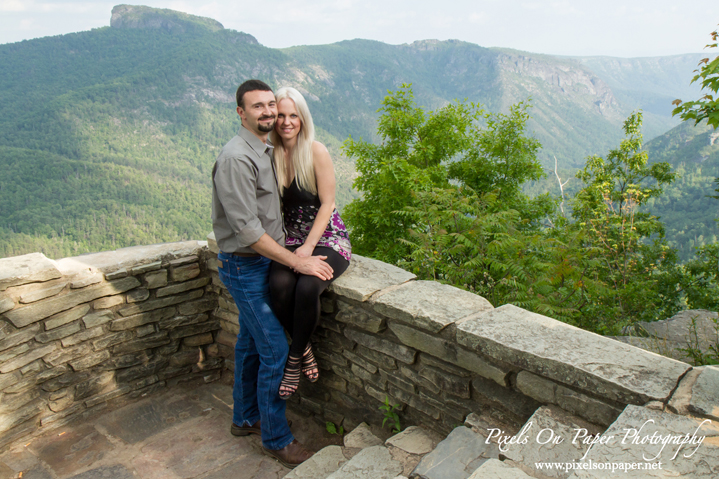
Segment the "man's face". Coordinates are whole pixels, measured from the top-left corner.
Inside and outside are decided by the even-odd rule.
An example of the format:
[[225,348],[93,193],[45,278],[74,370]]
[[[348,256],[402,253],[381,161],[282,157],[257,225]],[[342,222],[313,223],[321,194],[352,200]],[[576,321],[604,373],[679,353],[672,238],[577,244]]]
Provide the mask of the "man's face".
[[277,116],[277,107],[275,97],[272,91],[253,90],[245,93],[242,102],[244,107],[237,107],[237,111],[241,118],[243,126],[260,137],[264,137],[273,130]]

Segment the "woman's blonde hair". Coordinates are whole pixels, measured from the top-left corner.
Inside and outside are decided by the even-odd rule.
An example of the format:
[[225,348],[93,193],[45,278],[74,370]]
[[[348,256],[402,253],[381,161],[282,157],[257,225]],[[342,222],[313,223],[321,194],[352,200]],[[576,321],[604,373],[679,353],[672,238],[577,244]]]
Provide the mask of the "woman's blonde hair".
[[[295,147],[293,148],[291,161],[295,172],[296,180],[300,189],[308,191],[314,195],[318,194],[317,190],[312,151],[312,147],[314,140],[314,127],[312,117],[305,99],[299,91],[291,87],[284,87],[276,92],[277,103],[284,99],[291,99],[294,103],[301,123],[301,127]],[[282,195],[287,180],[287,170],[285,166],[285,154],[284,149],[280,147],[283,141],[274,129],[270,134],[271,141],[275,145],[274,154],[274,160],[280,194]]]

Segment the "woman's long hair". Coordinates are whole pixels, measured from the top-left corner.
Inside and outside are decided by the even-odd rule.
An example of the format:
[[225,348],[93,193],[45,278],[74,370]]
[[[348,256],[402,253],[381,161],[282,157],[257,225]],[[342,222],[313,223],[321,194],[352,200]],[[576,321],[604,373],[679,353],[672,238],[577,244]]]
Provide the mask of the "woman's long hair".
[[[312,147],[314,140],[314,127],[312,117],[305,99],[299,91],[291,87],[283,87],[276,94],[277,104],[283,99],[289,99],[293,101],[301,122],[301,126],[296,145],[293,149],[291,160],[294,168],[296,180],[300,189],[304,190],[316,195],[317,189],[312,153]],[[282,139],[274,129],[269,135],[274,146],[274,160],[280,194],[282,195],[286,182],[288,172],[285,166],[285,153],[282,147]]]

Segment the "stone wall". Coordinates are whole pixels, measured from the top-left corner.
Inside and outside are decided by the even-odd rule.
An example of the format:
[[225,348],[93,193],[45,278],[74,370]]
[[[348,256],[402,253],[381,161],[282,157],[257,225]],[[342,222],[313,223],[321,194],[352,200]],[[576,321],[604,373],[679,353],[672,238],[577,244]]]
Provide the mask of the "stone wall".
[[[399,404],[403,424],[420,424],[443,433],[464,422],[469,413],[478,427],[500,427],[511,434],[542,405],[554,405],[599,426],[609,426],[627,404],[665,407],[691,366],[512,306],[494,307],[482,297],[443,284],[416,280],[414,275],[388,264],[355,255],[349,269],[322,298],[323,319],[313,338],[322,374],[315,385],[303,380],[299,394],[292,397],[291,407],[349,429],[361,421],[382,423],[381,403]],[[236,306],[217,276],[216,247],[211,234],[208,242],[189,242],[131,248],[53,261],[38,253],[0,260],[0,444],[59,425],[112,404],[138,398],[180,381],[202,376],[206,382],[218,379],[223,369],[233,369],[233,347],[239,327]]]
[[[667,403],[682,377],[691,369],[690,365],[616,341],[510,305],[495,308],[483,298],[460,289],[430,281],[418,281],[413,274],[387,264],[355,255],[348,271],[336,281],[322,299],[322,320],[313,340],[321,369],[320,380],[314,385],[302,380],[300,393],[290,398],[298,409],[349,429],[362,419],[381,423],[383,416],[378,408],[386,399],[401,406],[401,417],[408,423],[424,425],[439,432],[447,432],[474,412],[480,424],[504,427],[508,431],[516,431],[540,405],[555,405],[596,425],[609,426],[628,404]],[[225,332],[217,336],[230,348],[237,330],[237,310],[218,279],[214,262],[210,260],[213,282],[221,288],[217,315]],[[210,234],[209,246],[215,255],[218,250]]]
[[141,397],[174,382],[202,375],[207,382],[218,379],[225,362],[214,340],[220,324],[209,315],[217,304],[217,292],[206,271],[207,243],[194,241],[181,243],[132,248],[53,261],[38,253],[0,260],[0,446],[17,438],[60,425],[78,416],[87,415],[110,404]]

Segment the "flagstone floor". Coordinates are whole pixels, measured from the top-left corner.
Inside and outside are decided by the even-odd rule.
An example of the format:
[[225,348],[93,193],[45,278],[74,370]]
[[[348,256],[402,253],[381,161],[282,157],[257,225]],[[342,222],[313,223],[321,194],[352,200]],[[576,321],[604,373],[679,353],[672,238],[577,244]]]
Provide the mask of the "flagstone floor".
[[[259,436],[237,437],[230,435],[232,404],[231,376],[220,381],[207,384],[200,382],[184,383],[152,396],[113,410],[107,410],[96,416],[55,429],[33,439],[11,445],[0,452],[0,479],[275,479],[283,477],[290,471],[262,452]],[[316,451],[329,444],[339,444],[339,437],[330,435],[314,420],[288,410],[287,417],[293,421],[292,430],[297,439]]]

